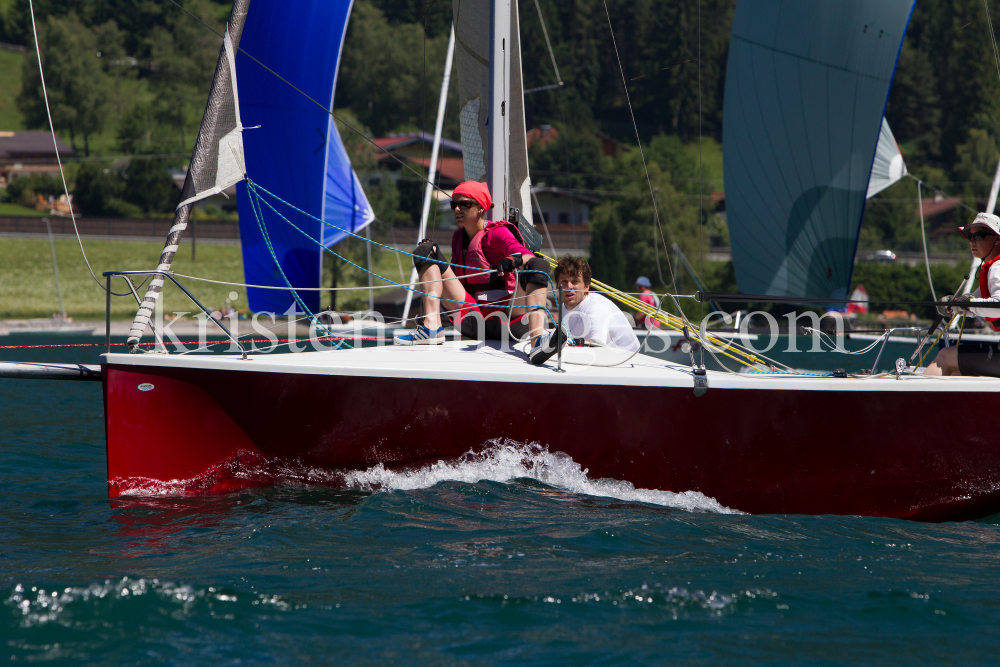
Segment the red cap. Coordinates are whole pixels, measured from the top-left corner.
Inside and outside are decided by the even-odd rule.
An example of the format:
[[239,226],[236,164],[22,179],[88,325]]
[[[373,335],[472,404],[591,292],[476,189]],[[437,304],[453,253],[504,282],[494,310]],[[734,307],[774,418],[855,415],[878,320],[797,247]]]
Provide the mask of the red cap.
[[453,197],[461,195],[467,196],[477,202],[484,210],[488,210],[492,208],[492,201],[488,186],[484,183],[473,181],[466,181],[459,184],[453,191]]

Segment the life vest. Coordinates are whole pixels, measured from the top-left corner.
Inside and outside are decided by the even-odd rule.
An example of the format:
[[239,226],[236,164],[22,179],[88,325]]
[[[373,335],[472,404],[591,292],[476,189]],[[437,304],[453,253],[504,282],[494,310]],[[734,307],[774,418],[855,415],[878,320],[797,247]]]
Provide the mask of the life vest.
[[[991,260],[985,262],[981,265],[979,275],[979,284],[980,296],[983,298],[991,298],[988,286],[988,278],[989,272],[993,264],[1000,258],[999,254]],[[1000,317],[993,318],[989,317],[983,318],[988,322],[995,331],[1000,331]]]
[[486,270],[495,270],[497,266],[491,266],[485,257],[483,246],[489,234],[505,226],[523,246],[523,238],[516,226],[506,221],[491,221],[471,239],[468,247],[464,249],[464,229],[458,228],[452,238],[452,268],[484,316],[495,311],[507,310],[516,287],[516,276],[512,273],[502,277],[497,274],[481,274]]

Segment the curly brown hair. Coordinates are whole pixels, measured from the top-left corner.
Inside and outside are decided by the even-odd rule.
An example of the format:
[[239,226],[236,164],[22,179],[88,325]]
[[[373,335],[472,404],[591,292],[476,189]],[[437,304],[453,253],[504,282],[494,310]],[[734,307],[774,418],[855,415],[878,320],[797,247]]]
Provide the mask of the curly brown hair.
[[581,257],[575,257],[569,254],[567,254],[560,258],[554,270],[554,280],[557,284],[563,275],[570,277],[581,277],[585,285],[589,286],[591,282],[592,276],[591,268],[586,260]]

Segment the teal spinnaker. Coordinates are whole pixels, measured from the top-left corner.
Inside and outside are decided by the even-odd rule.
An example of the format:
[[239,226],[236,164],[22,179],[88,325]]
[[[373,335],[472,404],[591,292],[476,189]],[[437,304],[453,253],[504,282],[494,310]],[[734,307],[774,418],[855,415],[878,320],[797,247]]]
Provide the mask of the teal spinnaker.
[[743,293],[822,298],[847,298],[870,174],[894,71],[914,2],[910,0],[811,0],[805,3],[776,0],[740,0],[736,6],[726,73],[723,132],[726,207],[734,265],[739,290]]

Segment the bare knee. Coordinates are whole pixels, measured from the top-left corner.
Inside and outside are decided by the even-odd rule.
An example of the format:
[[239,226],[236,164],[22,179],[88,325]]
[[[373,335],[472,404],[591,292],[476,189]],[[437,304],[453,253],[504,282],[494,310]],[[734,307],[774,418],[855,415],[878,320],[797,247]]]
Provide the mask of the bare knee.
[[952,346],[940,349],[934,360],[928,367],[924,374],[931,375],[960,375],[957,359],[957,347]]

